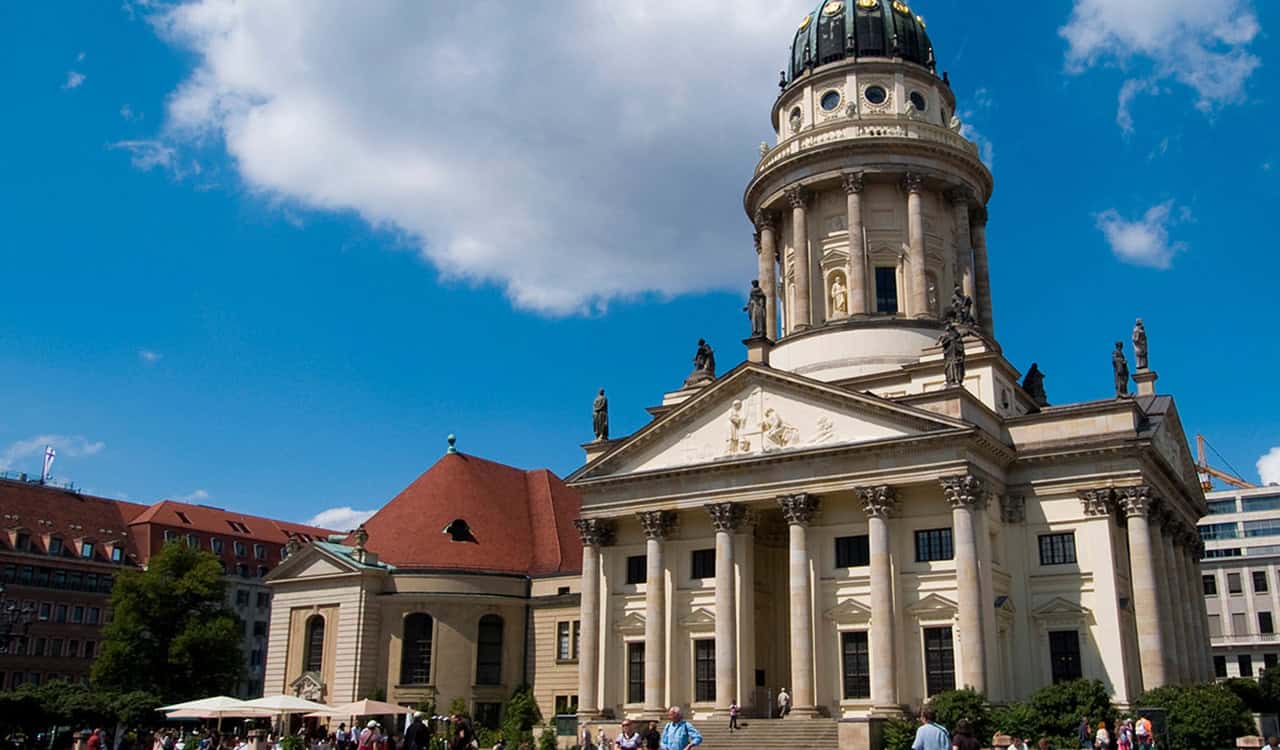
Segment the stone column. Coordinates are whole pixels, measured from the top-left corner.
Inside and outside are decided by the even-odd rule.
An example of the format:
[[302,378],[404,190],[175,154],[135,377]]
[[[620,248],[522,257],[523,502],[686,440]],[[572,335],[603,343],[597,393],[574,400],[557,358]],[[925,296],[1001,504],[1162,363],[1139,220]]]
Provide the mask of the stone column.
[[866,251],[864,239],[861,203],[861,193],[864,187],[862,172],[852,172],[844,174],[843,185],[847,195],[847,222],[849,241],[847,275],[849,294],[848,311],[851,316],[860,316],[869,313],[868,302],[871,296],[868,289],[868,275],[866,271]]
[[792,210],[793,245],[795,250],[795,310],[789,311],[793,318],[791,331],[804,331],[812,326],[811,284],[810,274],[811,268],[811,260],[808,246],[807,227],[807,208],[808,194],[797,186],[785,191]]
[[871,621],[870,626],[871,668],[871,697],[873,708],[879,711],[900,712],[897,688],[894,635],[895,617],[888,518],[896,508],[896,491],[891,485],[859,488],[859,495],[868,518],[869,536]]
[[814,697],[813,630],[809,568],[810,560],[807,545],[807,527],[819,508],[819,499],[806,493],[780,497],[778,501],[789,529],[789,577],[790,653],[792,680],[792,710],[789,716],[811,717],[817,714]]
[[665,713],[666,622],[665,569],[663,557],[663,543],[675,526],[677,517],[673,511],[649,511],[636,513],[646,537],[646,560],[644,696],[644,714],[649,717],[659,717]]
[[1189,683],[1192,679],[1189,656],[1190,635],[1187,624],[1187,614],[1192,601],[1188,596],[1183,568],[1177,561],[1177,542],[1181,529],[1181,523],[1170,515],[1165,518],[1163,529],[1165,544],[1163,548],[1166,576],[1170,595],[1166,607],[1167,621],[1172,627],[1174,647],[1170,655],[1175,665],[1169,676],[1179,683]]
[[1152,557],[1150,524],[1148,518],[1153,502],[1149,486],[1138,486],[1120,490],[1120,497],[1127,520],[1133,601],[1139,644],[1139,656],[1144,691],[1166,685],[1166,675],[1163,657],[1163,626],[1159,617],[1159,601],[1157,571]]
[[1192,655],[1196,660],[1201,681],[1207,681],[1214,678],[1210,640],[1207,617],[1207,609],[1204,603],[1202,575],[1199,562],[1203,548],[1203,544],[1197,532],[1193,530],[1187,533],[1183,540],[1184,548],[1184,565],[1197,603],[1192,612],[1193,626],[1197,633],[1196,645]]
[[973,214],[971,225],[973,240],[976,294],[975,299],[976,311],[979,324],[989,338],[995,339],[989,273],[989,267],[986,242],[986,226],[988,218],[988,210],[984,207],[976,210]]
[[773,213],[761,210],[754,215],[758,241],[759,282],[766,296],[766,336],[771,340],[777,340],[777,287],[776,276],[777,262],[776,219]]
[[912,317],[928,317],[930,313],[928,306],[928,295],[926,271],[924,225],[922,204],[923,180],[920,176],[908,172],[903,181],[903,186],[908,196],[908,236],[910,252],[910,300],[908,314]]
[[[971,298],[976,297],[969,213],[969,206],[972,193],[968,188],[960,187],[949,191],[948,196],[952,204],[957,244],[957,264],[959,269],[958,282],[962,288],[963,294]],[[948,293],[952,290],[943,290]]]
[[1186,665],[1192,682],[1202,682],[1210,679],[1204,672],[1203,645],[1205,641],[1199,626],[1198,609],[1203,609],[1203,590],[1201,582],[1192,578],[1188,561],[1188,537],[1196,533],[1183,526],[1175,540],[1176,575],[1180,578],[1182,589],[1186,592],[1182,600],[1184,605],[1177,609],[1183,614],[1187,636],[1187,650]]
[[1156,615],[1162,621],[1163,654],[1166,684],[1177,683],[1176,646],[1176,628],[1169,614],[1172,602],[1170,583],[1171,571],[1167,570],[1164,552],[1166,545],[1163,528],[1169,516],[1163,506],[1163,501],[1154,498],[1148,513],[1148,526],[1150,537],[1151,558],[1156,577],[1158,605]]
[[982,481],[971,474],[941,478],[945,498],[953,510],[953,537],[958,600],[962,671],[965,685],[985,694],[988,688],[986,669],[986,637],[985,622],[992,603],[983,601],[978,563],[977,513],[984,512],[988,502],[988,495]]
[[745,507],[735,503],[718,503],[705,506],[715,529],[716,566],[715,571],[715,676],[716,690],[715,705],[717,712],[727,713],[731,703],[738,702],[737,639],[737,606],[735,592],[735,561],[733,547],[734,534],[745,520]]
[[600,548],[612,543],[614,536],[614,524],[608,519],[590,518],[575,521],[583,546],[581,594],[579,661],[579,701],[578,714],[580,719],[590,719],[600,717],[601,711],[598,677],[599,667],[599,637],[601,593],[600,588]]

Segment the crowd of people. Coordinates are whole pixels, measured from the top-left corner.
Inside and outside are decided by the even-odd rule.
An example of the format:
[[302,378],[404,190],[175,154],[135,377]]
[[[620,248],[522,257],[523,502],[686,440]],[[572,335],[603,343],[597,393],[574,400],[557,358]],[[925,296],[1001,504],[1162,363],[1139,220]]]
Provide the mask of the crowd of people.
[[[1114,737],[1105,722],[1092,723],[1088,717],[1083,716],[1077,729],[1077,747],[1083,750],[1159,750],[1160,745],[1149,717],[1123,718],[1116,726]],[[911,750],[980,750],[986,743],[975,736],[972,724],[966,720],[957,721],[952,733],[937,722],[934,710],[926,705],[918,714],[919,724]],[[1009,737],[1008,750],[1029,750],[1028,739],[1014,735]],[[1053,748],[1050,739],[1040,738],[1035,745],[1038,750],[1068,750],[1065,748]],[[1274,738],[1269,738],[1267,750],[1278,750]]]
[[[580,741],[580,750],[687,750],[702,744],[703,738],[696,728],[684,718],[682,710],[678,707],[671,707],[667,712],[668,722],[659,730],[657,721],[649,721],[642,724],[628,719],[622,720],[619,734],[611,739],[602,727],[594,737],[589,729],[584,729]],[[731,726],[736,728],[737,711],[731,711]]]

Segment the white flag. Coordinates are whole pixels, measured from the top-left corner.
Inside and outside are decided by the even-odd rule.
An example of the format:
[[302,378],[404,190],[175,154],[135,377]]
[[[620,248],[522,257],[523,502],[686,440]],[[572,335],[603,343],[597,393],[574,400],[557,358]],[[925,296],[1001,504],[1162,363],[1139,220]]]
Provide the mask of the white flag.
[[46,481],[50,480],[52,476],[51,471],[54,460],[56,456],[56,450],[51,446],[46,446],[45,450],[41,480]]

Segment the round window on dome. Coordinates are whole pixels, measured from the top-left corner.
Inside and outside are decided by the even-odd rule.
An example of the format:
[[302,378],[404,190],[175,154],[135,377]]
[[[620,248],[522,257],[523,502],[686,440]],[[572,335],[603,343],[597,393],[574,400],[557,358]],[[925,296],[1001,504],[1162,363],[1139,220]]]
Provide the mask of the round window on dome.
[[837,109],[841,102],[841,96],[838,91],[832,90],[823,94],[820,100],[821,107],[825,111],[831,112]]
[[874,105],[880,105],[887,101],[888,93],[884,87],[877,85],[866,87],[864,94],[867,101]]
[[910,102],[917,111],[924,112],[927,110],[927,102],[924,96],[919,91],[913,91],[910,95]]

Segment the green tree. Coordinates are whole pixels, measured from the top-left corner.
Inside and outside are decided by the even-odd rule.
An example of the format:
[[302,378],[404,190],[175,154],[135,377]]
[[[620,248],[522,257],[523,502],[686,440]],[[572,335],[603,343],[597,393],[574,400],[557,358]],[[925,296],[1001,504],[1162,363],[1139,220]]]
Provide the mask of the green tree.
[[962,689],[938,693],[930,698],[929,703],[935,713],[935,720],[954,734],[956,723],[963,719],[969,721],[973,728],[974,735],[984,746],[990,743],[994,730],[991,707],[985,696],[970,689]]
[[1097,680],[1080,679],[1047,686],[1033,693],[1028,702],[1032,713],[1039,718],[1038,737],[1048,737],[1054,746],[1069,746],[1078,743],[1077,729],[1082,718],[1088,718],[1092,729],[1096,730],[1097,724],[1104,721],[1110,726],[1114,725],[1115,713],[1107,689],[1103,683]]
[[1237,737],[1255,734],[1256,730],[1251,714],[1242,700],[1228,688],[1214,684],[1162,687],[1144,693],[1135,705],[1142,707],[1162,708],[1167,711],[1169,739],[1166,744],[1173,747],[1212,750],[1218,748],[1233,748]]
[[501,727],[504,736],[509,746],[517,747],[521,741],[532,740],[531,729],[541,721],[542,717],[530,686],[524,685],[515,690],[505,706]]
[[1259,682],[1246,678],[1232,678],[1224,681],[1221,684],[1239,697],[1252,712],[1260,713],[1267,710],[1268,701]]
[[1263,670],[1258,679],[1258,685],[1262,695],[1266,712],[1273,712],[1280,711],[1280,667],[1272,667]]
[[919,725],[917,721],[903,717],[886,720],[883,730],[883,750],[911,750],[916,730]]
[[544,729],[538,739],[538,750],[557,750],[557,730],[554,720]]
[[1028,745],[1034,745],[1036,740],[1042,735],[1042,723],[1041,716],[1035,712],[1028,703],[1013,703],[993,709],[993,721],[994,731],[1032,740]]
[[117,579],[110,597],[115,619],[104,630],[105,639],[91,671],[95,686],[122,691],[147,688],[169,703],[230,692],[242,676],[244,665],[240,648],[242,624],[225,602],[225,584],[220,561],[211,554],[176,543],[169,543],[152,559],[145,570],[123,572]]

